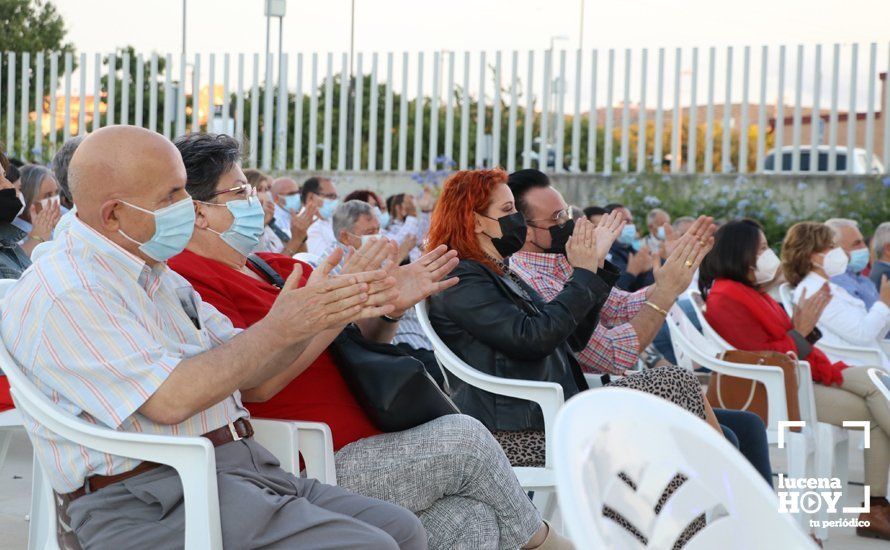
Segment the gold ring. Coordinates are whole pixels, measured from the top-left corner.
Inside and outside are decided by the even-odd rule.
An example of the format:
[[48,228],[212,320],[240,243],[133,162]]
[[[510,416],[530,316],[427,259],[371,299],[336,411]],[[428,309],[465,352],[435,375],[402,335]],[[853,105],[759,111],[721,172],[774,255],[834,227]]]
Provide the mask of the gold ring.
[[691,268],[693,266],[693,262],[687,260],[685,261],[685,265],[687,268]]
[[702,246],[705,246],[707,244],[705,240],[701,240],[699,241]]

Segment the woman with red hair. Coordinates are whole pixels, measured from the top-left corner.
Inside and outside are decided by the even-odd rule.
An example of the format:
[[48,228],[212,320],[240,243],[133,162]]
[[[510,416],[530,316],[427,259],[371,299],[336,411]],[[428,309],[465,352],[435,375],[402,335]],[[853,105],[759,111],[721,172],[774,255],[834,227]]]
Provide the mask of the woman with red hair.
[[[525,245],[527,224],[516,206],[503,169],[455,172],[446,182],[432,217],[427,246],[430,250],[443,244],[457,251],[461,260],[450,276],[460,277],[458,284],[430,298],[430,321],[438,334],[454,353],[478,370],[498,377],[555,382],[562,386],[566,399],[588,388],[573,352],[584,347],[596,326],[598,314],[618,277],[618,271],[604,261],[609,242],[599,251],[594,226],[584,218],[578,220],[566,247],[566,257],[575,271],[561,293],[548,303],[509,269],[509,257]],[[452,397],[463,413],[476,417],[495,434],[514,466],[541,466],[544,462],[543,419],[539,407],[528,401],[491,394],[455,380]],[[696,378],[679,367],[663,367],[628,377],[617,383],[664,397],[705,419],[707,406]]]

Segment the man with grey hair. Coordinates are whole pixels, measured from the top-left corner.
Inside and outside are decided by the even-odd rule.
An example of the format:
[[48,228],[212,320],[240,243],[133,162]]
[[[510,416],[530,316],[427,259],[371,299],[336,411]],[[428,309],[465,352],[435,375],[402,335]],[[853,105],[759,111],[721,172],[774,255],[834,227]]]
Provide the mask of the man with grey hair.
[[331,274],[339,274],[346,257],[346,253],[351,247],[358,251],[366,241],[379,238],[380,232],[380,225],[376,215],[369,203],[357,200],[350,200],[339,205],[334,209],[331,219],[331,223],[335,241],[319,256],[317,261],[318,265],[338,248],[344,249],[343,258],[338,266],[332,269]]
[[58,150],[52,160],[51,167],[59,187],[60,206],[62,215],[55,227],[54,236],[58,235],[67,230],[76,215],[76,207],[74,206],[68,180],[69,165],[74,154],[80,144],[87,135],[80,135],[68,139]]
[[872,240],[872,248],[875,260],[870,273],[870,279],[876,289],[880,289],[882,278],[884,274],[890,279],[890,222],[884,222],[879,225],[875,231]]
[[825,225],[832,229],[835,237],[835,244],[844,250],[849,260],[846,272],[831,278],[832,282],[843,288],[851,295],[861,300],[865,305],[866,309],[870,309],[879,298],[879,294],[869,278],[861,274],[870,261],[870,254],[857,222],[851,219],[839,218],[833,218],[826,221]]
[[647,220],[648,235],[646,239],[646,243],[651,251],[656,252],[662,252],[664,247],[664,242],[668,239],[670,230],[672,229],[670,225],[671,221],[670,215],[664,210],[659,208],[653,208],[647,215]]
[[695,218],[690,216],[682,216],[673,221],[672,228],[675,235],[680,235],[684,234],[695,221]]

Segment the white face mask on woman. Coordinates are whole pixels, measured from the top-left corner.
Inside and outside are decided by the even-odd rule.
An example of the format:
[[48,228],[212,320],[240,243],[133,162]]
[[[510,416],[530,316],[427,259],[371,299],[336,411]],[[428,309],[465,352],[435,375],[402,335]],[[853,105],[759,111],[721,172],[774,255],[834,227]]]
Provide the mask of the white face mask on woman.
[[828,278],[830,279],[845,272],[850,259],[842,248],[838,247],[831,250],[825,254],[821,266],[817,262],[812,262],[816,265],[822,268]]
[[768,248],[757,257],[755,268],[755,284],[759,285],[764,284],[774,279],[781,262],[773,250]]

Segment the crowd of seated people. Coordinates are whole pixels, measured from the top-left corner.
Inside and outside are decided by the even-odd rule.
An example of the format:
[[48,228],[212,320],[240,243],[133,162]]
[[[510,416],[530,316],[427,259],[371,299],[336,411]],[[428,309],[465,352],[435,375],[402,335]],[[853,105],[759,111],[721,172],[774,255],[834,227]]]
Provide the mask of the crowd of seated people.
[[[91,422],[120,431],[208,437],[215,445],[223,542],[230,547],[383,548],[573,548],[545,519],[517,480],[513,468],[544,466],[546,437],[541,409],[529,402],[484,392],[442,370],[413,307],[426,299],[433,330],[458,357],[476,369],[496,377],[556,382],[567,399],[589,389],[585,375],[601,376],[604,386],[632,388],[671,401],[725,434],[769,485],[773,479],[764,422],[752,412],[711,408],[696,374],[676,365],[665,319],[675,304],[689,312],[687,291],[699,288],[707,301],[706,320],[732,345],[741,350],[789,352],[811,363],[818,417],[825,422],[870,421],[871,446],[864,453],[871,508],[857,532],[890,540],[890,509],[885,496],[890,460],[890,408],[867,377],[868,365],[826,357],[818,339],[880,350],[890,322],[890,224],[876,229],[871,254],[855,221],[840,219],[791,227],[777,256],[755,221],[737,220],[717,226],[708,215],[676,217],[662,208],[643,213],[638,226],[629,207],[616,203],[579,209],[567,203],[545,174],[536,170],[469,170],[453,173],[439,188],[386,196],[364,187],[342,194],[333,178],[295,179],[242,168],[240,143],[225,135],[191,133],[170,141],[155,132],[128,126],[111,126],[63,143],[50,167],[14,166],[0,153],[0,277],[19,280],[2,303],[2,341],[27,377],[63,409]],[[66,440],[35,424],[28,433],[81,547],[164,547],[182,544],[184,508],[178,475],[169,467],[99,453]],[[351,385],[334,348],[346,330],[372,344],[397,347],[418,361],[461,411],[394,432],[378,427]],[[325,422],[332,430],[338,486],[289,475],[252,436],[250,417]],[[765,291],[781,274],[793,288],[794,314],[790,317]],[[4,376],[0,378],[0,410],[12,406]],[[664,501],[686,480],[678,475],[661,492]],[[705,524],[702,515],[682,534],[685,541]],[[639,537],[638,530],[617,511],[611,517]]]

